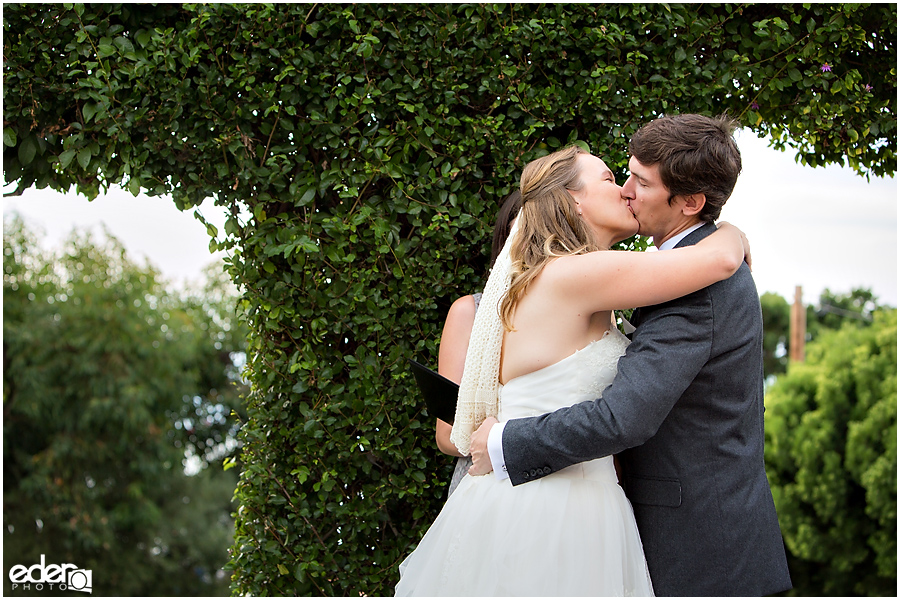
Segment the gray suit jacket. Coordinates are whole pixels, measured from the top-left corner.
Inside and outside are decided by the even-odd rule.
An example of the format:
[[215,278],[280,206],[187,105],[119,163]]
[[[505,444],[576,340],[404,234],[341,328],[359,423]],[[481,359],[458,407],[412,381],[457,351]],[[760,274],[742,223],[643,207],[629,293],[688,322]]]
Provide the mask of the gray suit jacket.
[[[503,448],[507,471],[515,486],[580,462],[619,453],[625,491],[633,505],[656,595],[751,596],[772,594],[791,588],[782,538],[763,462],[763,416],[762,317],[757,291],[746,264],[734,276],[695,293],[667,303],[636,310],[632,320],[637,327],[626,354],[619,360],[617,377],[601,398],[537,417],[508,421],[503,434]],[[687,236],[678,246],[693,245],[716,230],[707,224]]]

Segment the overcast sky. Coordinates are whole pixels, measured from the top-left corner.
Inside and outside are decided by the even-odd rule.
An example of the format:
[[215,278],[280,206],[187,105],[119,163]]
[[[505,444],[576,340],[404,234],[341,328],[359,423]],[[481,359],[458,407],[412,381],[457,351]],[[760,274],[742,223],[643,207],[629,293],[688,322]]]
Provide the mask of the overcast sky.
[[[751,243],[755,279],[759,292],[775,292],[792,301],[796,285],[802,286],[804,302],[814,304],[824,287],[841,294],[857,287],[870,287],[882,303],[897,305],[897,191],[895,179],[872,178],[870,183],[847,168],[836,166],[814,169],[796,164],[792,153],[773,150],[747,130],[736,136],[743,156],[743,173],[721,216],[744,230]],[[207,232],[191,211],[179,212],[169,197],[134,196],[117,188],[91,202],[78,195],[31,189],[19,197],[3,199],[4,215],[14,211],[22,215],[30,226],[43,232],[45,246],[57,248],[75,227],[100,232],[100,222],[125,245],[131,259],[139,263],[149,261],[173,284],[199,280],[202,269],[220,255],[210,255]],[[225,218],[223,210],[208,201],[199,209],[205,218],[222,230]]]

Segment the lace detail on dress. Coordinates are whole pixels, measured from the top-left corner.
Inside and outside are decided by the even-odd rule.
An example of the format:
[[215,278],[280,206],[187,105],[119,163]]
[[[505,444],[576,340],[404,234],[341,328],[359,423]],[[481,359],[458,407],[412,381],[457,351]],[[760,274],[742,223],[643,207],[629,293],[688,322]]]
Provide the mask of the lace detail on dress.
[[610,385],[615,375],[618,361],[630,341],[616,329],[612,329],[603,336],[612,338],[608,344],[598,344],[597,351],[590,351],[594,348],[585,348],[582,352],[579,365],[594,376],[586,378],[576,390],[575,397],[596,399],[602,396],[602,392]]
[[447,589],[451,581],[451,577],[456,578],[465,575],[454,571],[449,567],[456,562],[460,548],[461,542],[461,535],[459,531],[455,531],[452,535],[451,539],[447,547],[445,564],[441,567],[441,588]]

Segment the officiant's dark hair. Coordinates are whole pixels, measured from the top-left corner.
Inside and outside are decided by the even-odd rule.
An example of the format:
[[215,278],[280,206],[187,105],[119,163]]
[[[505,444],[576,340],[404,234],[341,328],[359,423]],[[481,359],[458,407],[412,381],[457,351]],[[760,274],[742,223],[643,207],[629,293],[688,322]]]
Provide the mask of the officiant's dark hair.
[[520,210],[522,205],[521,195],[518,189],[509,194],[502,204],[496,218],[493,234],[491,255],[490,260],[490,267],[492,267],[503,247],[510,232],[513,222]]
[[659,173],[662,182],[670,192],[669,205],[675,196],[702,193],[706,195],[706,203],[698,216],[704,222],[712,222],[718,219],[722,208],[732,192],[742,168],[741,154],[732,135],[739,123],[725,114],[714,118],[697,114],[683,114],[658,118],[643,126],[634,134],[629,143],[630,154],[645,166],[659,165]]

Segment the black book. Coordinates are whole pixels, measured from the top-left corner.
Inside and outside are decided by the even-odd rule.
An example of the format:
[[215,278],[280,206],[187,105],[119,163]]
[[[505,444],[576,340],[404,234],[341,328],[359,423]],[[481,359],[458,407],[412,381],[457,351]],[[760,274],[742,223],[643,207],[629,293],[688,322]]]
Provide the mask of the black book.
[[437,372],[411,359],[409,362],[417,383],[424,396],[429,415],[445,421],[449,424],[453,423],[455,416],[459,385],[441,375]]

